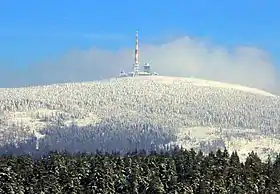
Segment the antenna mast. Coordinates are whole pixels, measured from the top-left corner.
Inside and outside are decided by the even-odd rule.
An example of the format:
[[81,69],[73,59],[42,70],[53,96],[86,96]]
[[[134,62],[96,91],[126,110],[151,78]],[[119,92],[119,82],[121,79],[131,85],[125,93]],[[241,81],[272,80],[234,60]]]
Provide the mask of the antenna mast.
[[133,67],[133,71],[135,75],[137,75],[139,71],[139,44],[138,35],[138,31],[136,31],[136,37],[135,52],[135,59]]

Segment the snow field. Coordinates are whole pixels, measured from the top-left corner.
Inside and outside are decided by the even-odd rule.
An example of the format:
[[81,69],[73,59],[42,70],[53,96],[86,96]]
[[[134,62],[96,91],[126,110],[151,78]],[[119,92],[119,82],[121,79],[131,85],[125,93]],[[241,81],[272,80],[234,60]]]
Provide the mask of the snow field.
[[150,149],[151,144],[156,146],[172,144],[178,144],[188,148],[194,147],[208,152],[219,147],[226,147],[231,151],[236,150],[246,154],[252,150],[256,150],[264,158],[268,155],[280,151],[278,139],[280,124],[280,97],[274,95],[267,92],[247,87],[193,78],[182,78],[155,76],[150,77],[118,78],[96,82],[71,83],[8,89],[0,88],[0,142],[2,146],[12,142],[25,142],[32,138],[36,138],[40,150],[46,147],[53,149],[66,149],[70,151],[94,151],[100,147],[106,150],[128,150],[136,148]]

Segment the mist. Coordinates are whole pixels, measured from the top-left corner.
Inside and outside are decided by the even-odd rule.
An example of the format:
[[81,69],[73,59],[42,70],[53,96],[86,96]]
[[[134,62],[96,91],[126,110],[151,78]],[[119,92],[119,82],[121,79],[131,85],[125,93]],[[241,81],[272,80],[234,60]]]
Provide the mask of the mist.
[[[195,77],[243,85],[262,89],[274,93],[278,93],[279,89],[278,73],[267,52],[256,47],[240,46],[231,49],[218,45],[213,44],[201,39],[191,38],[186,36],[177,38],[161,44],[142,44],[140,39],[140,63],[149,62],[153,70],[165,76]],[[17,87],[33,85],[48,84],[66,82],[76,82],[98,80],[117,76],[121,70],[130,71],[134,60],[133,52],[133,48],[121,48],[116,51],[101,49],[93,46],[90,50],[74,50],[61,56],[59,60],[55,61],[47,61],[30,65],[26,70],[16,71],[0,69],[0,87]]]

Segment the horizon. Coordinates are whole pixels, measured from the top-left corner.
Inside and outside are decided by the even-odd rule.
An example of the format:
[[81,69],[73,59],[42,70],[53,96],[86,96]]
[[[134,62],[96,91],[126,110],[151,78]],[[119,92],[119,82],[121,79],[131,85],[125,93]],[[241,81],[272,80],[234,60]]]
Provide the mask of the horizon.
[[171,3],[163,2],[159,5],[155,2],[142,1],[138,2],[116,2],[112,1],[92,2],[85,0],[79,3],[69,2],[65,3],[52,0],[40,3],[35,1],[21,2],[3,0],[0,4],[0,42],[0,88],[68,82],[75,82],[97,80],[118,75],[121,69],[127,70],[132,66],[135,37],[135,31],[139,30],[140,52],[140,63],[151,61],[152,69],[161,75],[185,77],[190,76],[252,87],[280,94],[280,68],[279,45],[275,40],[279,39],[280,27],[277,22],[277,7],[280,3],[272,1],[260,2],[249,0],[245,2],[239,1],[232,3],[218,1],[208,4],[204,1],[179,1]]

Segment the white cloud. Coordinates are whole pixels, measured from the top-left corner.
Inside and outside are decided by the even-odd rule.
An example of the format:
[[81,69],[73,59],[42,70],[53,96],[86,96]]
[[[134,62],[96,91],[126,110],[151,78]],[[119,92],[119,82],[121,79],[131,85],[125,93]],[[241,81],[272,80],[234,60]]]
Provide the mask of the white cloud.
[[[277,90],[277,73],[275,68],[266,52],[260,49],[252,47],[241,46],[231,50],[217,45],[210,44],[206,41],[185,36],[177,39],[173,39],[169,42],[164,44],[140,44],[140,62],[151,62],[153,70],[158,72],[163,75],[178,76],[192,76],[215,80],[241,84],[267,90],[274,92]],[[117,51],[104,50],[94,47],[89,50],[74,50],[61,57],[60,60],[53,62],[48,62],[31,66],[26,72],[2,72],[1,87],[17,86],[31,84],[36,84],[75,81],[86,81],[109,77],[117,75],[121,69],[130,70],[133,62],[133,48],[124,48]]]

